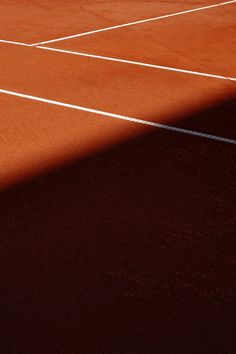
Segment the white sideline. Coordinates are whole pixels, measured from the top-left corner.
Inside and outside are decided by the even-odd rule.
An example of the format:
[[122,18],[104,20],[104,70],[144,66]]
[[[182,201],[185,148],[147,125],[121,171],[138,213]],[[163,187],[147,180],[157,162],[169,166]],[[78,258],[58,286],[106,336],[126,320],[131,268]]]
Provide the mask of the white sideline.
[[171,67],[152,64],[136,61],[127,60],[118,58],[103,56],[85,53],[73,51],[59,49],[50,47],[37,46],[35,47],[41,49],[45,50],[58,52],[62,53],[75,55],[79,56],[92,58],[123,63],[135,65],[157,69],[171,71],[200,76],[208,77],[218,79],[228,80],[232,81],[236,81],[236,78],[232,77],[227,77],[225,76],[206,73],[176,68]]
[[[232,81],[236,81],[236,77],[230,77],[226,76],[207,73],[177,68],[146,63],[137,61],[133,61],[124,59],[111,57],[96,55],[92,54],[73,51],[68,50],[64,50],[56,48],[40,46],[37,46],[39,45],[33,47],[45,50],[58,52],[62,53],[75,55],[85,57],[110,61],[135,65],[144,67],[148,67],[156,69],[169,71],[183,73],[185,74],[201,76],[206,77],[217,79],[227,80]],[[18,45],[23,46],[32,47],[32,45],[19,42],[16,42],[4,40],[0,40],[0,43],[4,43]]]
[[32,45],[24,43],[20,42],[13,41],[5,40],[0,39],[0,43],[12,44],[17,45],[30,47]]
[[155,17],[150,18],[133,22],[126,23],[118,25],[107,27],[100,29],[90,31],[73,35],[63,37],[31,44],[32,46],[36,46],[38,45],[61,41],[74,38],[80,37],[97,33],[111,30],[135,25],[149,22],[163,19],[167,18],[186,14],[204,10],[221,6],[234,3],[236,2],[236,0],[230,0],[232,1],[223,2],[206,6],[183,11]]
[[139,124],[151,126],[175,132],[189,135],[193,136],[226,143],[236,145],[236,140],[224,137],[217,136],[196,131],[180,128],[172,126],[144,120],[132,117],[125,116],[109,112],[103,111],[81,106],[62,102],[43,98],[26,94],[21,93],[7,90],[3,89],[0,89],[0,93],[8,95],[15,96],[31,100],[45,103],[63,107],[77,110],[92,113],[99,115],[108,117],[127,121]]

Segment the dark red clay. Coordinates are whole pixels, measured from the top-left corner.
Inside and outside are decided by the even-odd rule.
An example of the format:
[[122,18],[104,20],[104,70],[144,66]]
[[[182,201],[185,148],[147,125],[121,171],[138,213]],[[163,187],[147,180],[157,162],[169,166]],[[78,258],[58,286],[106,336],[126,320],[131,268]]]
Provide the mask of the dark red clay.
[[[231,354],[236,352],[234,323],[235,295],[236,163],[236,150],[234,145],[164,130],[0,93],[0,354]],[[12,91],[129,116],[236,139],[236,87],[234,82],[80,57],[33,48],[0,43],[0,89]],[[235,4],[218,8],[73,40],[49,44],[56,47],[130,59],[235,77]],[[122,23],[208,5],[216,1],[68,1],[2,0],[0,4],[0,39],[32,43]]]

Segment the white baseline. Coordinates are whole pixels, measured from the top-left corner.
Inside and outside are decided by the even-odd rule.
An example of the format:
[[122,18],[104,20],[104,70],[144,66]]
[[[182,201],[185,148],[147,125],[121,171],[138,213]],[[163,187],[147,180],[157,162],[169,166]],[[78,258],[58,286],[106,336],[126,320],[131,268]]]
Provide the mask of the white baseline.
[[55,48],[39,46],[35,46],[37,48],[45,50],[74,55],[96,59],[111,61],[128,64],[146,67],[163,70],[178,72],[186,74],[202,76],[217,79],[221,79],[225,80],[236,81],[236,77],[229,77],[221,75],[212,74],[189,70],[176,68],[165,66],[158,65],[145,63],[143,62],[127,60],[119,58],[109,57],[91,54],[73,51],[59,49]]
[[77,110],[96,114],[97,115],[103,116],[115,119],[118,119],[131,122],[133,123],[145,125],[163,129],[177,133],[186,134],[192,136],[203,138],[210,140],[214,140],[220,142],[236,145],[236,140],[228,138],[200,132],[186,129],[180,128],[173,126],[162,124],[156,122],[148,121],[141,119],[112,113],[82,106],[62,102],[43,98],[13,91],[6,90],[4,89],[0,89],[0,93],[8,95],[20,97],[26,99],[45,103],[49,104]]
[[32,45],[24,43],[20,42],[13,41],[5,40],[0,39],[0,43],[4,43],[9,44],[17,45],[30,47]]
[[51,43],[65,40],[80,37],[97,33],[111,30],[135,25],[163,19],[167,18],[186,14],[213,8],[226,5],[231,4],[236,2],[236,0],[230,0],[232,1],[223,2],[206,6],[192,9],[183,11],[155,17],[150,18],[133,22],[126,23],[118,25],[103,28],[86,32],[68,36],[54,39],[40,42],[38,43],[31,44],[31,46],[35,46],[43,44]]
[[[74,55],[91,58],[104,60],[117,62],[122,63],[129,64],[156,69],[169,71],[183,73],[185,74],[201,76],[206,77],[217,79],[227,80],[232,81],[236,81],[236,78],[227,76],[201,72],[184,69],[177,68],[146,63],[138,61],[126,60],[126,59],[110,57],[97,55],[93,54],[74,51],[60,49],[56,48],[40,46],[36,45],[38,46],[34,46],[36,48],[51,51]],[[26,43],[16,42],[5,40],[0,40],[0,43],[4,43],[17,45],[29,47],[33,46]]]

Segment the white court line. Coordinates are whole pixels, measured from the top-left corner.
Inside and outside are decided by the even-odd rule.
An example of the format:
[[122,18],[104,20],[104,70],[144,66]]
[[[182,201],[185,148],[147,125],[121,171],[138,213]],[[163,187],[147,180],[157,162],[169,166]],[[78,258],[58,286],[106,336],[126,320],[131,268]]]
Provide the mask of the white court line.
[[39,45],[44,44],[61,41],[74,38],[80,37],[97,33],[111,30],[135,25],[149,22],[163,19],[167,18],[186,14],[204,10],[221,6],[234,3],[236,2],[236,0],[235,0],[224,2],[197,8],[169,14],[151,18],[146,19],[133,22],[107,27],[100,29],[77,34],[59,38],[54,39],[41,42],[32,44],[32,46],[36,46]]
[[95,109],[90,108],[72,104],[70,104],[58,101],[52,100],[30,95],[3,89],[0,89],[0,93],[8,95],[15,96],[31,100],[45,103],[63,107],[91,113],[115,119],[118,119],[135,123],[159,128],[178,133],[185,134],[193,136],[226,143],[236,145],[236,140],[224,137],[217,136],[196,131],[185,129],[163,124],[127,116],[125,116]]
[[[148,67],[156,69],[176,72],[206,77],[212,78],[232,81],[236,81],[236,77],[230,77],[226,76],[207,73],[177,68],[152,64],[136,61],[127,60],[119,58],[110,57],[97,55],[86,53],[78,52],[74,51],[64,50],[56,48],[39,46],[37,45],[38,46],[34,46],[34,47],[45,50],[59,52],[67,54],[77,55],[78,56],[87,57],[104,60],[135,65],[139,66]],[[32,47],[32,45],[19,42],[10,41],[4,40],[0,40],[0,43],[4,43],[18,45],[23,46]]]
[[157,69],[171,71],[200,76],[208,77],[218,79],[228,80],[232,81],[236,81],[236,78],[232,77],[227,77],[225,76],[206,73],[195,71],[188,70],[175,68],[171,67],[163,66],[136,61],[127,60],[118,58],[109,57],[91,54],[73,51],[59,49],[55,48],[39,46],[35,47],[41,49],[45,50],[58,52],[62,53],[75,55],[79,56],[92,58],[123,63],[135,65]]
[[32,45],[24,43],[20,42],[6,40],[2,40],[1,38],[0,43],[4,43],[17,45],[30,47]]
[[[45,50],[59,52],[67,54],[77,55],[78,56],[87,57],[104,60],[135,65],[157,69],[178,72],[193,75],[195,75],[213,78],[218,79],[228,80],[232,81],[236,81],[236,78],[232,77],[227,77],[222,75],[218,75],[189,70],[176,68],[145,63],[144,62],[134,61],[117,58],[103,56],[85,53],[73,51],[59,49],[55,48],[39,46],[34,46],[37,48]],[[32,45],[19,42],[16,42],[4,40],[0,40],[0,43],[4,43],[18,45],[23,46],[32,47]]]

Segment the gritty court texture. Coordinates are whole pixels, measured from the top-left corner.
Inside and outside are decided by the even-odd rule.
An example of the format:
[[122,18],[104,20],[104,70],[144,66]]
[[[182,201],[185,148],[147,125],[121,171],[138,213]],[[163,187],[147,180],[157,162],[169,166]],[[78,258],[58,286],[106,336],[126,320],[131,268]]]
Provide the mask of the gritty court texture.
[[164,1],[0,0],[0,292],[0,353],[5,354],[81,354],[232,354],[236,352],[235,331],[235,315],[236,152],[236,1],[218,2],[214,0]]

